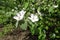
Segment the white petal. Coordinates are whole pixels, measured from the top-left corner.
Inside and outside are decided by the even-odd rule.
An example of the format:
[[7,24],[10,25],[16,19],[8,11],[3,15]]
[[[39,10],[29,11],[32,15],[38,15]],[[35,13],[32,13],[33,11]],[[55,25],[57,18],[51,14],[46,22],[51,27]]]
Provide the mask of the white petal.
[[18,12],[17,16],[20,17],[21,16]]
[[30,21],[34,22],[36,21],[32,20]]
[[35,19],[35,21],[38,21],[40,19]]
[[17,20],[20,20],[19,17],[15,16],[13,18]]
[[23,10],[22,10],[18,13],[20,13],[20,15],[23,15],[27,12]]
[[35,16],[33,15],[35,14],[31,14],[31,17]]
[[54,8],[57,8],[59,6],[57,5],[53,5]]
[[18,17],[20,18],[18,19],[22,20],[24,16],[22,15]]

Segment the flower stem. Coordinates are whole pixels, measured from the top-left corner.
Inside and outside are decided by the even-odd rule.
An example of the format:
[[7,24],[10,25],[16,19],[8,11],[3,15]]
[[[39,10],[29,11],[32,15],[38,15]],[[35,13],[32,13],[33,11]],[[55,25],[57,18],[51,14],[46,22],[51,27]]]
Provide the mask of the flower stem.
[[18,22],[20,21],[17,21],[16,24],[16,29],[18,26]]

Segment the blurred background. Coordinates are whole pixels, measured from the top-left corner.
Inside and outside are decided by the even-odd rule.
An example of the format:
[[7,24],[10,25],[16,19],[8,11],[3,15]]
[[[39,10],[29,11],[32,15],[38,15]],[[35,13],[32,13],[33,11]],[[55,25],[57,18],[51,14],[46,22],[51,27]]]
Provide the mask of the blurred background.
[[[38,11],[41,12],[41,14],[43,14],[44,16],[41,17],[39,16],[39,21],[37,22],[37,25],[38,25],[37,28],[35,29],[34,28],[32,29],[32,27],[26,30],[30,30],[31,31],[31,34],[33,31],[36,31],[36,29],[37,29],[38,32],[35,32],[35,34],[34,35],[37,35],[38,37],[37,38],[38,38],[38,40],[60,40],[60,0],[0,0],[0,37],[1,37],[7,34],[9,34],[10,32],[13,32],[13,30],[17,30],[18,29],[18,31],[20,30],[18,28],[21,28],[19,27],[16,29],[16,27],[15,27],[16,20],[13,19],[13,16],[15,16],[17,12],[18,13],[19,11],[24,10],[26,11],[26,14],[25,14],[25,19],[23,19],[24,20],[29,16],[29,14],[33,13],[36,14]],[[21,23],[24,24],[25,26],[23,26],[23,29],[25,28],[26,25],[24,24],[24,21],[19,23],[19,25],[21,25]],[[31,30],[33,30],[32,32]],[[31,40],[33,40],[32,38]],[[30,27],[30,25],[29,26]],[[42,18],[42,19],[41,18]],[[34,24],[35,25],[35,24]],[[27,25],[28,26],[28,25]],[[37,34],[36,34],[37,33]]]

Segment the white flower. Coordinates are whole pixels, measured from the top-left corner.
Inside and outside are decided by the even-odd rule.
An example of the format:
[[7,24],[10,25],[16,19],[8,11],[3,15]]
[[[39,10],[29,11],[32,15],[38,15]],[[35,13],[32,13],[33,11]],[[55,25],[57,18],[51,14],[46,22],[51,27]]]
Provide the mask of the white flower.
[[16,25],[17,28],[18,26],[19,19],[20,20],[22,20],[24,16],[24,14],[27,12],[23,10],[18,13],[17,14],[17,15],[13,17],[13,18],[17,20]]
[[23,10],[18,13],[17,14],[17,15],[13,17],[14,19],[18,20],[18,21],[23,19],[24,15],[24,14],[27,12]]
[[31,14],[31,17],[27,17],[33,22],[35,22],[39,20],[38,16],[33,14]]
[[59,6],[57,5],[53,5],[54,8],[57,8]]

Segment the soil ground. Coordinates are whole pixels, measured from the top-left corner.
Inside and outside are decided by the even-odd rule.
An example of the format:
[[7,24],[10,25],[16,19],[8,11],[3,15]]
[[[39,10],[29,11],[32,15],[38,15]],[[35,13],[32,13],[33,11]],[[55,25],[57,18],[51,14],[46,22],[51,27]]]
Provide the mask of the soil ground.
[[22,31],[19,29],[15,30],[11,31],[13,32],[8,33],[3,37],[0,38],[0,40],[37,40],[37,36],[32,36],[30,32],[29,31],[29,30]]

